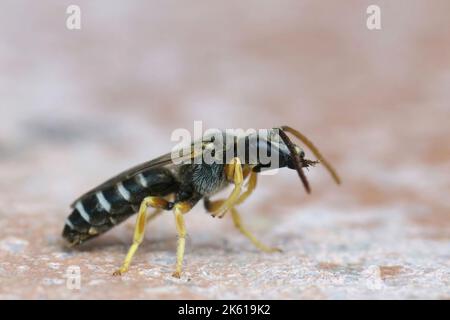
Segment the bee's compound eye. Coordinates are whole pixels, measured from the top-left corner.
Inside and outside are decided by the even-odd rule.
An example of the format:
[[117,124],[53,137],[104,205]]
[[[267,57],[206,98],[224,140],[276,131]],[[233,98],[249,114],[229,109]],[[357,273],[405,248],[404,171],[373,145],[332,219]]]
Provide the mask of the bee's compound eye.
[[302,159],[305,155],[304,151],[300,148],[301,147],[295,146],[295,147],[295,151]]

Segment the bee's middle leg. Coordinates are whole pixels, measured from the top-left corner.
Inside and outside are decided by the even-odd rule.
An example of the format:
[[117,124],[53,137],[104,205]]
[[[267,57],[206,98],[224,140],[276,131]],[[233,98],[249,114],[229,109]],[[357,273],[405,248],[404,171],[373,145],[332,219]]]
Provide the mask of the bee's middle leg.
[[[139,211],[136,222],[134,234],[133,238],[133,242],[129,249],[125,259],[121,267],[112,274],[115,275],[120,275],[128,271],[131,261],[139,246],[143,240],[144,236],[145,228],[146,223],[151,219],[157,216],[161,212],[161,208],[167,210],[170,206],[170,202],[162,198],[156,197],[146,197],[141,203]],[[157,209],[154,213],[147,218],[147,211],[148,207],[153,207]]]

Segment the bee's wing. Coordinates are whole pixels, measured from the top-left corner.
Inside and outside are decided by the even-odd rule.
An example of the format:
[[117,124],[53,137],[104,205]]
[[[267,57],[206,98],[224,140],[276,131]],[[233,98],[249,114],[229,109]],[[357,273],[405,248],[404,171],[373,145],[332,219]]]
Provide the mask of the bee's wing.
[[183,153],[178,157],[173,161],[172,153],[168,153],[149,161],[142,163],[127,170],[113,177],[101,184],[85,193],[76,199],[71,205],[72,207],[82,198],[88,195],[93,194],[108,187],[115,185],[118,183],[136,175],[148,169],[166,166],[166,167],[175,166],[180,164],[184,161],[195,158],[191,153],[187,154]]

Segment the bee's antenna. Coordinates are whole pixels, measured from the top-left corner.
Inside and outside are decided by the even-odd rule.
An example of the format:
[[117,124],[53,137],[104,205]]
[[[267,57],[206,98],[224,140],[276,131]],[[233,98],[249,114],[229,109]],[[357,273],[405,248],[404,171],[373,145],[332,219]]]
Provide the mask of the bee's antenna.
[[293,162],[293,164],[305,188],[307,193],[310,193],[311,191],[309,183],[303,171],[301,161],[299,154],[295,151],[295,146],[283,130],[282,128],[280,131],[279,129],[279,134],[283,141],[286,145],[290,152]]
[[280,132],[286,131],[292,134],[296,137],[308,147],[319,161],[323,164],[337,184],[341,184],[341,180],[336,171],[331,165],[322,155],[319,151],[309,139],[298,131],[288,126],[281,126],[281,128]]

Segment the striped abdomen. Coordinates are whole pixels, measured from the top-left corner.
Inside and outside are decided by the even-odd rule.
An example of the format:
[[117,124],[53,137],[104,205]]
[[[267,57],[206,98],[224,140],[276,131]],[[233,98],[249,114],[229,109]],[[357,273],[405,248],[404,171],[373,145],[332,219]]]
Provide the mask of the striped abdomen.
[[125,180],[113,184],[107,185],[96,192],[87,194],[78,200],[73,206],[73,211],[67,219],[65,225],[62,236],[72,244],[79,244],[89,239],[107,231],[137,212],[143,199],[148,196],[165,196],[175,191],[177,187],[177,183],[169,169],[164,168],[154,168],[143,172]]

